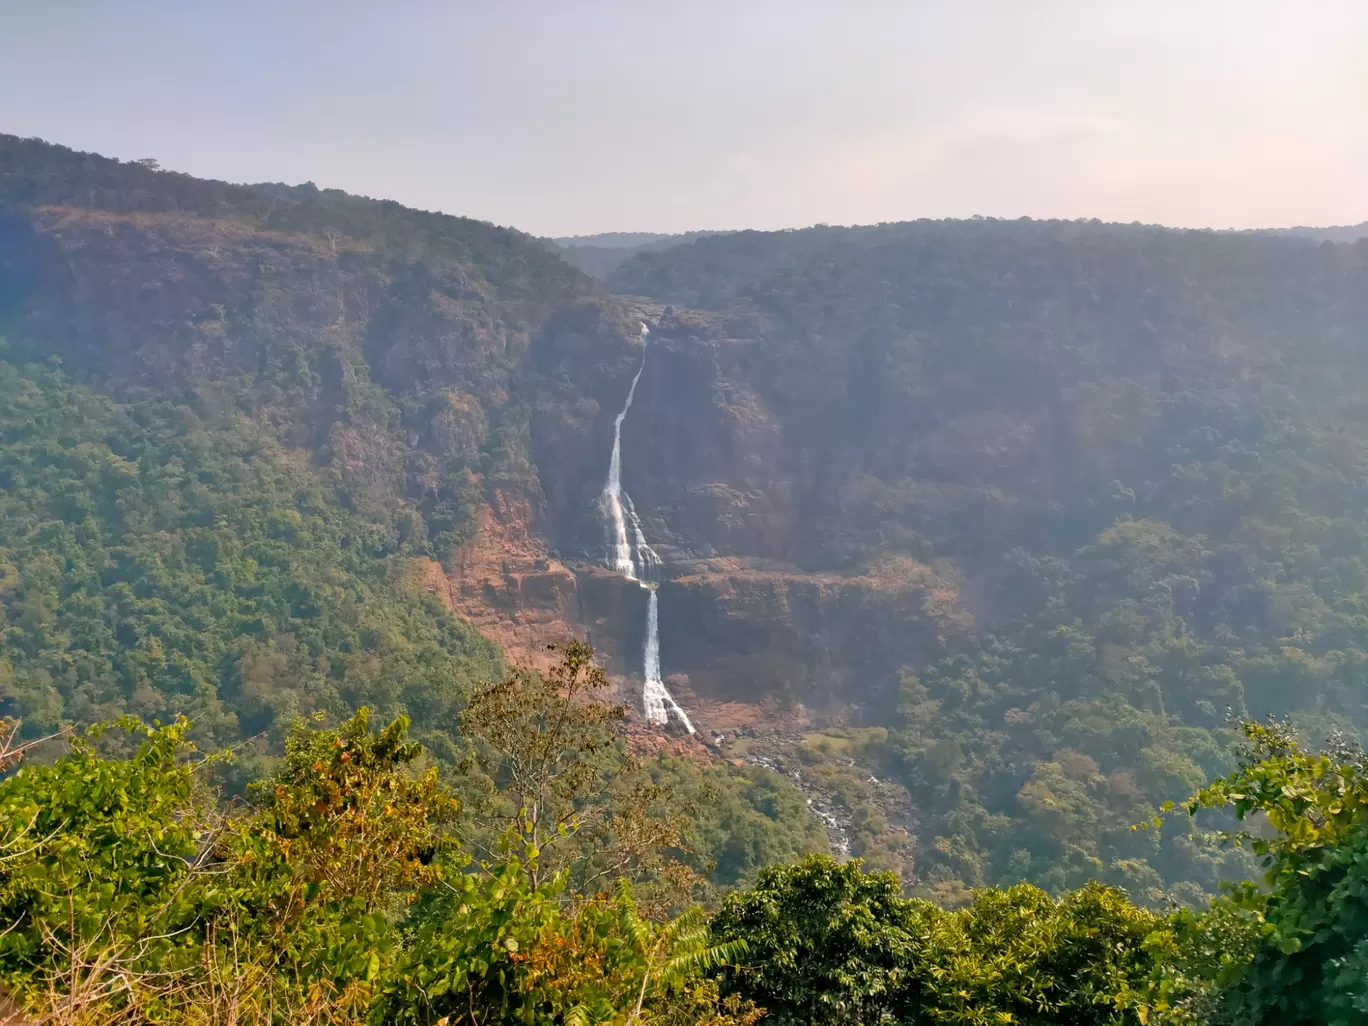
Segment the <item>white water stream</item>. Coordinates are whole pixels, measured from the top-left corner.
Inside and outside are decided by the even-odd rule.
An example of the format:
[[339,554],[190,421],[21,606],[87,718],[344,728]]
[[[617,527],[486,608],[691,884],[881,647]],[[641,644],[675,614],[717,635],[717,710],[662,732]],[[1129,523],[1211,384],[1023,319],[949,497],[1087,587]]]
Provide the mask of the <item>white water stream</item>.
[[600,500],[608,522],[608,561],[611,568],[629,580],[636,581],[649,592],[644,661],[643,712],[648,723],[664,725],[673,711],[691,735],[695,731],[687,715],[666,689],[660,671],[658,594],[660,559],[647,542],[631,500],[621,485],[621,432],[623,422],[632,405],[635,392],[645,366],[648,328],[642,323],[641,334],[643,353],[641,364],[632,381],[624,406],[615,419],[613,443],[607,480]]
[[644,658],[644,672],[643,703],[645,716],[649,723],[666,724],[670,711],[676,715],[690,734],[695,733],[695,729],[686,713],[679,705],[663,684],[660,668],[658,632],[658,595],[655,585],[649,585],[647,628]]

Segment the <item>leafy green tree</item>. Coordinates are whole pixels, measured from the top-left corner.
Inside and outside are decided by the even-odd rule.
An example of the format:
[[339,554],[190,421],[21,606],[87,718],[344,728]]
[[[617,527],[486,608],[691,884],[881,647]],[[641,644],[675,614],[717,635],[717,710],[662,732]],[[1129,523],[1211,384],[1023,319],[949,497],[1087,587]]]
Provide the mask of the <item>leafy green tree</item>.
[[1351,1026],[1368,1017],[1368,760],[1356,746],[1341,743],[1324,753],[1305,752],[1284,725],[1248,724],[1243,729],[1250,746],[1239,768],[1200,791],[1184,806],[1191,815],[1203,808],[1231,808],[1240,819],[1256,823],[1255,830],[1229,833],[1230,840],[1248,845],[1266,868],[1262,888],[1248,883],[1232,892],[1232,907],[1258,923],[1257,941],[1250,946],[1247,963],[1234,958],[1220,966],[1217,982],[1231,1020],[1256,1026]]
[[422,746],[407,737],[408,721],[401,717],[378,731],[369,729],[369,710],[364,707],[336,729],[319,730],[300,725],[287,738],[284,765],[276,777],[253,788],[262,804],[251,822],[251,833],[276,850],[305,888],[327,898],[345,897],[357,901],[367,915],[381,909],[402,892],[432,885],[441,879],[441,854],[456,847],[451,831],[458,803],[438,781],[437,767],[412,772],[409,767],[422,755]]
[[890,873],[865,874],[857,861],[842,864],[827,856],[812,855],[795,864],[764,869],[753,889],[728,895],[713,921],[713,930],[720,939],[747,943],[747,955],[742,962],[722,968],[719,977],[723,992],[744,997],[766,1010],[766,1019],[782,1026],[864,1024],[913,1020],[922,1001],[918,962],[922,957],[931,906],[902,899],[898,879]]
[[409,953],[371,1012],[372,1023],[427,1026],[437,1022],[476,1026],[481,1022],[630,1024],[658,1021],[686,1007],[698,1016],[693,1022],[725,1020],[728,1006],[710,993],[699,974],[739,955],[746,947],[740,942],[713,943],[701,909],[696,907],[660,925],[642,917],[625,880],[614,891],[567,905],[565,871],[533,884],[534,876],[515,858],[489,867],[486,873],[461,875],[421,913]]
[[103,757],[95,746],[110,728],[99,725],[72,739],[70,753],[49,765],[25,764],[0,783],[0,922],[5,923],[0,942],[0,974],[10,981],[37,982],[73,960],[113,951],[120,958],[136,957],[141,964],[175,958],[179,933],[196,920],[196,898],[185,886],[192,872],[210,860],[213,838],[206,825],[204,797],[196,788],[186,721],[153,728],[129,718],[115,725],[134,736],[137,745],[126,759]]
[[219,849],[226,872],[214,918],[240,943],[249,944],[254,963],[267,971],[269,986],[280,990],[282,1005],[297,1005],[302,995],[327,994],[341,1007],[363,1009],[403,949],[396,925],[414,899],[444,881],[447,858],[457,851],[451,830],[457,802],[439,782],[437,768],[415,769],[423,747],[407,738],[408,722],[402,718],[374,731],[365,707],[334,729],[297,724],[289,736],[284,764],[276,777],[253,788],[262,803],[248,815],[231,818]]
[[1148,945],[1151,935],[1164,926],[1157,915],[1136,907],[1120,892],[1093,884],[1056,900],[1028,884],[1000,890],[981,890],[967,908],[929,917],[931,931],[919,958],[924,1007],[921,1021],[969,1026],[994,1026],[1005,1023],[1040,1026],[1135,1026],[1148,1020],[1144,999],[1157,962]]
[[628,756],[619,727],[627,715],[624,707],[601,700],[609,681],[589,646],[575,640],[560,650],[560,661],[546,672],[514,668],[503,680],[477,688],[470,697],[461,726],[474,745],[474,761],[493,784],[481,803],[485,842],[511,843],[511,853],[529,876],[532,888],[562,869],[571,869],[574,887],[589,894],[622,877],[665,874],[685,867],[675,854],[684,847],[680,810],[671,808],[662,789]]
[[121,721],[138,742],[129,755],[96,751],[109,729],[97,726],[72,742],[72,751],[48,765],[26,765],[0,784],[4,855],[0,862],[0,915],[8,927],[0,941],[0,980],[36,1001],[46,994],[103,1021],[179,1021],[202,1002],[244,1022],[321,1022],[363,1010],[400,946],[395,922],[416,892],[439,882],[453,804],[431,772],[413,775],[407,768],[421,750],[406,738],[403,720],[372,732],[364,710],[336,730],[298,729],[292,734],[286,766],[277,780],[261,788],[267,799],[260,810],[218,809],[196,778],[187,722],[157,728]]

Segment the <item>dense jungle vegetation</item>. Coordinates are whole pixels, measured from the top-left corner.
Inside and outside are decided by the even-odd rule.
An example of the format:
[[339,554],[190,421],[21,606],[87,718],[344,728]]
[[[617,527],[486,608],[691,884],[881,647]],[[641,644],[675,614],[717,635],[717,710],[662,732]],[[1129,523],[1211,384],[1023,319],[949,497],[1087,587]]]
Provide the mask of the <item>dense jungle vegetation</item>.
[[209,747],[280,729],[294,717],[368,704],[389,713],[404,707],[434,731],[430,745],[454,722],[453,697],[474,678],[496,672],[499,657],[490,645],[422,592],[407,585],[390,556],[404,551],[400,538],[341,508],[306,465],[251,420],[231,415],[207,424],[189,407],[153,398],[123,404],[75,385],[55,366],[0,362],[0,582],[5,631],[0,670],[5,702],[36,731],[47,732],[70,720],[89,723],[127,712],[170,722],[176,712],[192,712]]
[[630,762],[612,725],[623,711],[594,698],[603,681],[584,646],[571,645],[550,675],[519,673],[474,689],[462,730],[495,787],[467,805],[444,786],[402,718],[377,729],[365,708],[334,729],[298,722],[288,735],[283,763],[238,803],[217,802],[209,785],[216,763],[189,743],[185,721],[149,727],[130,717],[54,741],[20,744],[13,723],[2,755],[12,771],[0,785],[0,977],[10,1002],[44,1023],[422,1023],[489,1023],[932,1024],[1320,1024],[1349,1026],[1367,1011],[1364,866],[1368,864],[1368,766],[1360,749],[1308,754],[1282,728],[1249,726],[1241,764],[1170,815],[1223,806],[1264,827],[1227,836],[1263,860],[1264,884],[1239,886],[1201,912],[1152,913],[1096,882],[1054,897],[1028,884],[978,891],[958,910],[902,896],[898,878],[820,856],[764,869],[755,882],[703,907],[664,786],[631,784]]

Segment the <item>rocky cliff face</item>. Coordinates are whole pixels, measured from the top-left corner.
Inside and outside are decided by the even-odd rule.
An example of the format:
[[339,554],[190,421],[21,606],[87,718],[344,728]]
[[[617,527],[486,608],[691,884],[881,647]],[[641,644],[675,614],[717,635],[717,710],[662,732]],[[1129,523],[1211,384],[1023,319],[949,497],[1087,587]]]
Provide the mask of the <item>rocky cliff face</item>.
[[[706,709],[714,702],[777,700],[834,718],[858,719],[887,701],[901,667],[922,665],[972,622],[958,601],[960,583],[952,567],[932,568],[904,551],[871,547],[841,566],[803,565],[811,512],[822,509],[828,448],[809,445],[809,429],[751,385],[752,367],[765,341],[734,333],[738,326],[715,316],[639,303],[632,307],[653,329],[643,375],[623,433],[623,474],[651,543],[665,560],[665,582],[661,587],[662,651],[668,672]],[[612,580],[585,579],[580,573],[580,618],[622,665],[632,666],[640,648],[637,634],[621,629]],[[578,567],[595,557],[603,530],[591,497],[578,508],[563,507],[556,522],[560,548]],[[572,487],[555,483],[557,461],[538,460],[548,494],[569,494]],[[606,456],[611,441],[602,417],[597,449]],[[639,605],[628,596],[625,607],[639,624]]]
[[860,711],[885,699],[896,680],[889,668],[920,665],[952,635],[966,628],[971,621],[959,608],[955,589],[943,575],[906,557],[893,557],[866,573],[846,575],[802,572],[796,567],[725,558],[706,561],[662,588],[662,606],[671,612],[661,644],[678,654],[674,664],[700,695],[718,699],[759,701],[774,696],[837,716],[859,717]]

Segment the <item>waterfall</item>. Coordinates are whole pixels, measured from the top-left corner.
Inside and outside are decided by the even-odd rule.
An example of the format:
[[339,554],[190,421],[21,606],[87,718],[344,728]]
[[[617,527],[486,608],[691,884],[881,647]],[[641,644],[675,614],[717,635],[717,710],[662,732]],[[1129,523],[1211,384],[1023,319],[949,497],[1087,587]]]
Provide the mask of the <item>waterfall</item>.
[[659,654],[658,613],[658,590],[652,586],[649,590],[646,639],[644,657],[644,672],[643,703],[645,716],[648,722],[664,725],[668,720],[667,707],[678,717],[690,734],[696,733],[688,716],[665,687],[661,677]]
[[[621,488],[621,432],[622,424],[632,404],[637,386],[645,366],[645,341],[647,329],[642,325],[643,354],[641,363],[631,383],[624,406],[614,421],[614,434],[608,476],[601,498],[601,503],[608,516],[610,533],[608,554],[610,567],[629,580],[638,580],[632,546],[628,538],[625,508],[630,501]],[[644,546],[644,540],[633,508],[631,513],[637,537]]]
[[599,502],[608,521],[608,563],[611,568],[628,580],[636,581],[649,592],[644,662],[643,710],[647,722],[659,725],[667,724],[670,711],[678,717],[690,734],[696,732],[687,715],[665,688],[660,671],[658,594],[660,559],[647,542],[632,501],[621,485],[621,432],[623,422],[632,405],[637,386],[644,370],[649,329],[642,323],[641,332],[643,351],[641,362],[631,383],[624,406],[614,421],[614,435],[607,480]]

